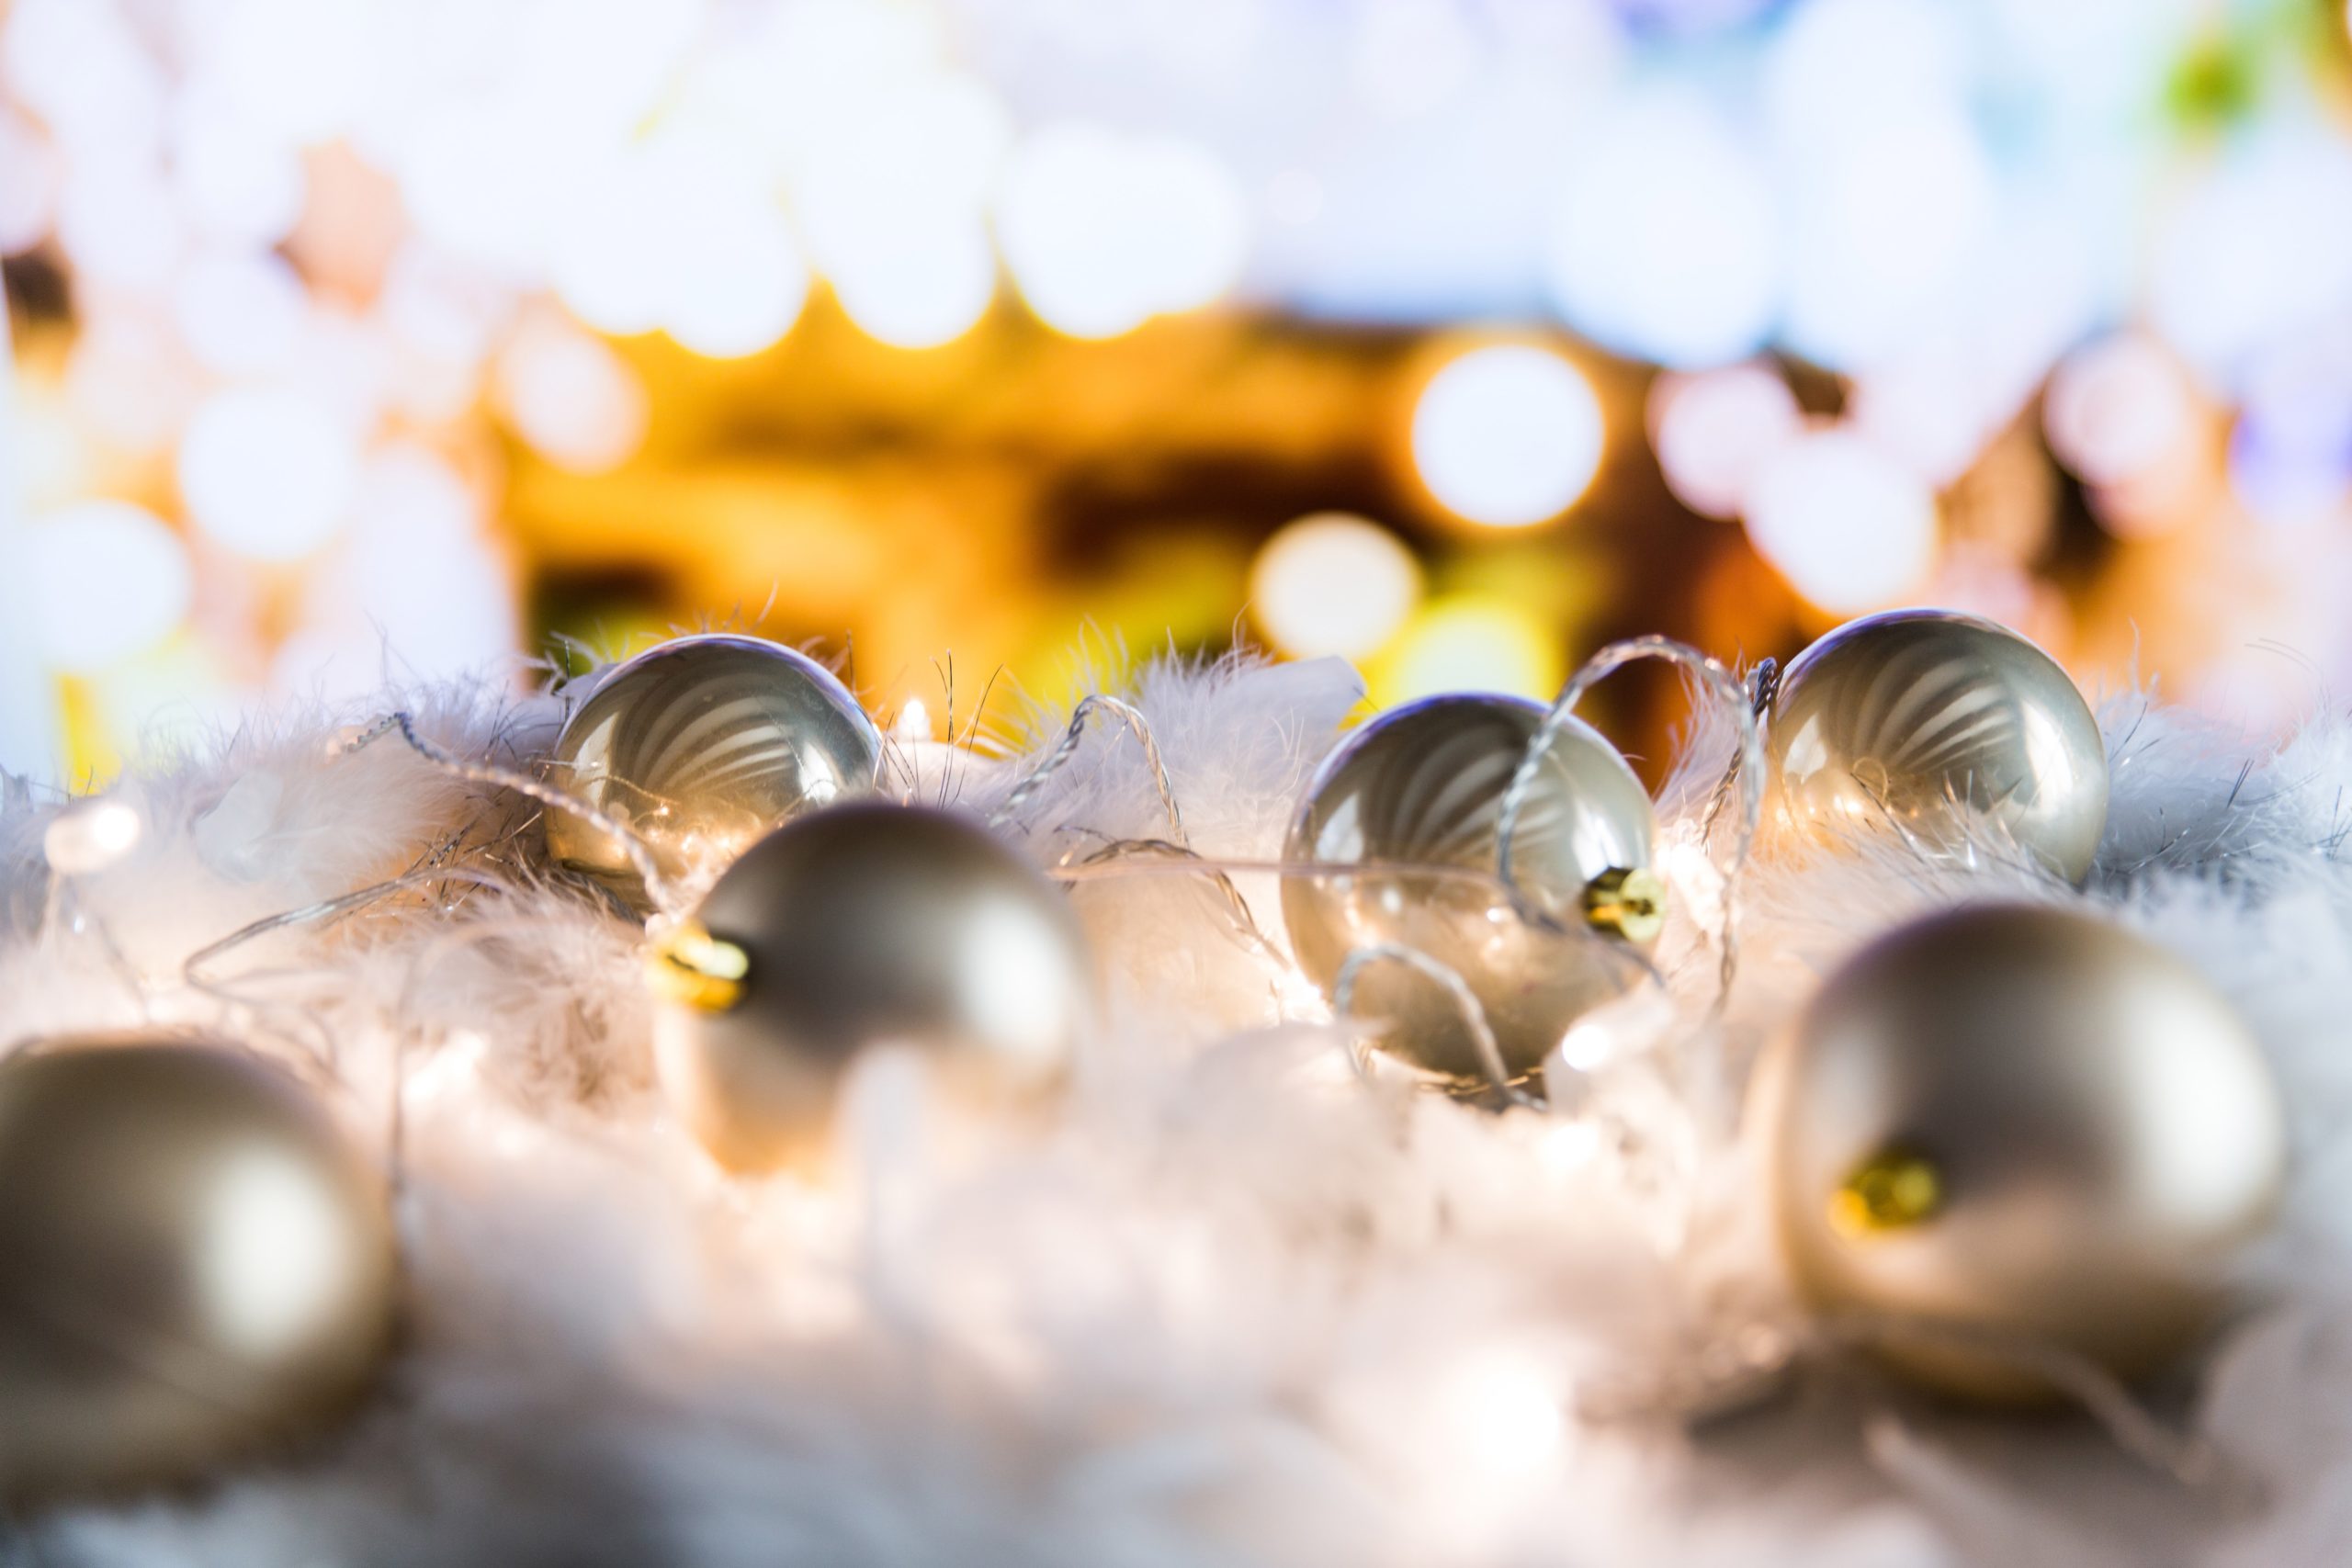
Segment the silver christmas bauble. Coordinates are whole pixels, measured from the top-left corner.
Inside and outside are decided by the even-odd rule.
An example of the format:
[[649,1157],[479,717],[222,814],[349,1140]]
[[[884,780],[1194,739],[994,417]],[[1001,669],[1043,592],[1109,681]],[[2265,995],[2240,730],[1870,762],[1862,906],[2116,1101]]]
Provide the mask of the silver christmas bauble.
[[1790,664],[1773,698],[1766,738],[1773,787],[1772,815],[1787,828],[1846,832],[1890,822],[1930,849],[1947,850],[1962,843],[1968,814],[1988,818],[2018,847],[2072,883],[2086,876],[2104,829],[2109,784],[2104,742],[2089,706],[2064,671],[2030,641],[1992,622],[1951,611],[1904,610],[1861,617],[1822,637]]
[[2041,907],[1997,905],[1965,908],[1910,924],[1866,949],[1835,974],[1759,1066],[1755,1106],[1781,1237],[1799,1291],[1822,1313],[1864,1314],[1886,1329],[1879,1354],[1923,1385],[1986,1402],[2030,1401],[2051,1393],[2048,1380],[2000,1352],[2021,1346],[2067,1351],[2127,1380],[2156,1370],[2195,1344],[2223,1309],[2233,1255],[2266,1226],[2281,1194],[2287,1151],[2279,1099],[2261,1049],[2224,1000],[2179,958],[2091,916]]
[[[1385,863],[1428,863],[1496,872],[1501,798],[1546,710],[1536,703],[1500,695],[1446,694],[1398,707],[1361,727],[1318,769],[1288,836],[1285,859],[1366,868],[1364,874],[1287,875],[1282,899],[1295,955],[1302,970],[1330,996],[1348,954],[1374,942],[1418,949],[1458,972],[1485,1010],[1509,1078],[1532,1074],[1578,1015],[1623,990],[1638,971],[1623,946],[1646,946],[1657,932],[1664,889],[1651,868],[1656,821],[1648,795],[1623,759],[1596,730],[1572,718],[1550,750],[1515,829],[1512,874],[1526,898],[1569,931],[1563,933],[1518,918],[1492,886],[1378,867]],[[1427,976],[1394,963],[1362,968],[1351,1010],[1388,1022],[1381,1048],[1467,1086],[1486,1082],[1473,1037],[1452,994]]]
[[[701,635],[677,638],[630,659],[610,671],[566,721],[553,755],[549,782],[628,825],[646,843],[665,876],[677,876],[696,865],[720,863],[775,825],[802,811],[870,789],[882,756],[880,734],[853,695],[816,660],[778,644],[740,636]],[[614,836],[575,814],[551,809],[544,819],[548,852],[560,863],[603,882],[639,910],[650,905],[640,876]]]
[[223,1045],[108,1036],[62,1041],[23,1052],[0,1066],[0,1492],[13,1499],[115,1491],[191,1477],[327,1427],[356,1404],[375,1377],[390,1342],[396,1267],[392,1228],[381,1179],[352,1152],[313,1098],[278,1069]]
[[715,884],[692,918],[657,943],[650,974],[662,1002],[656,1022],[656,1056],[664,1089],[695,1135],[724,1166],[743,1171],[812,1164],[821,1154],[843,1072],[865,1047],[894,1043],[923,1052],[951,1093],[992,1101],[1030,1101],[1063,1079],[1092,1010],[1091,963],[1065,895],[978,825],[943,811],[870,801],[842,806],[790,822],[747,850]]

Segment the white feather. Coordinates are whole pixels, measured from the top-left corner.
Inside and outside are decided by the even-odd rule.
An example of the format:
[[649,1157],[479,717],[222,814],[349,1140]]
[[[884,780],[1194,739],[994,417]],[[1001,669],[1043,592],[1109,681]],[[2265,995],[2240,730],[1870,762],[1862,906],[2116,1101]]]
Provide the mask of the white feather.
[[[345,1434],[195,1493],[51,1512],[20,1525],[42,1562],[930,1564],[1818,1564],[2155,1561],[2237,1565],[2344,1562],[2352,1508],[2352,876],[2335,852],[2352,778],[2352,723],[2326,713],[2281,748],[2251,747],[2132,694],[2109,705],[2116,795],[2100,870],[2086,894],[2052,886],[1986,837],[1973,865],[1931,864],[1897,841],[1758,859],[1739,884],[1739,978],[1719,1021],[1709,1021],[1720,953],[1690,886],[1663,946],[1671,1002],[1574,1085],[1577,1122],[1479,1111],[1381,1079],[1363,1086],[1285,968],[1274,880],[1236,879],[1262,950],[1207,878],[1163,874],[1087,885],[1075,896],[1109,979],[1113,1036],[1052,1125],[969,1143],[937,1137],[918,1071],[862,1070],[842,1115],[843,1171],[827,1186],[722,1178],[669,1116],[652,1086],[636,931],[592,897],[532,870],[528,804],[435,771],[391,739],[337,756],[344,713],[282,714],[122,784],[146,830],[120,865],[53,888],[38,849],[53,804],[1,815],[0,1043],[144,1019],[235,1032],[330,1083],[355,1135],[400,1169],[410,1338],[390,1385]],[[1793,1329],[1736,1122],[1744,1063],[1846,953],[1913,912],[1963,897],[2083,899],[2181,953],[2234,998],[2268,1047],[2293,1109],[2298,1161],[2288,1215],[2256,1270],[2275,1303],[2214,1354],[2191,1420],[2265,1491],[2258,1506],[2187,1492],[2131,1464],[2089,1423],[1965,1420],[1912,1404],[1833,1359],[1746,1413],[1690,1429],[1653,1405],[1739,1337]],[[1150,722],[1195,852],[1275,857],[1305,783],[1362,694],[1345,667],[1151,663],[1126,694]],[[1171,833],[1136,739],[1105,716],[1003,831],[1044,862]],[[558,708],[464,690],[397,696],[459,755],[526,766],[550,737]],[[187,956],[252,921],[408,873],[435,859],[499,866],[503,892],[450,880],[243,944],[184,982]],[[926,750],[901,792],[990,812],[1058,740],[1063,716],[1041,716],[1034,750],[982,767]],[[1720,726],[1694,737],[1661,808],[1667,837],[1690,846],[1729,750]]]

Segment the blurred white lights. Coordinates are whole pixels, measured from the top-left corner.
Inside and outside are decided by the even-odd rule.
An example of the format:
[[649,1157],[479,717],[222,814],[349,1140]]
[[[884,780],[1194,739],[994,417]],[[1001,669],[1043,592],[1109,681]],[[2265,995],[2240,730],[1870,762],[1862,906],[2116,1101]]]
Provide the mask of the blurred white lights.
[[1778,223],[1766,167],[1753,146],[1692,90],[1647,92],[1621,106],[1594,143],[1578,149],[1549,246],[1548,276],[1555,299],[1569,324],[1606,346],[1672,366],[1699,367],[1736,359],[1762,344],[1773,324],[1780,296]]
[[221,0],[207,6],[203,25],[189,29],[199,73],[255,128],[292,144],[327,140],[344,130],[356,106],[364,102],[370,74],[381,67],[380,25],[389,19],[386,8],[368,0]]
[[996,258],[984,231],[975,224],[944,225],[928,234],[910,236],[910,243],[854,253],[835,263],[831,276],[833,289],[846,313],[868,335],[890,346],[911,349],[934,347],[955,340],[978,322],[989,308],[996,287]]
[[2157,237],[2146,308],[2156,331],[2201,374],[2224,388],[2235,389],[2258,354],[2336,321],[2352,293],[2352,149],[2332,136],[2275,131],[2240,146],[2175,209]]
[[1238,280],[1248,251],[1245,202],[1231,175],[1210,155],[1188,142],[1167,137],[1133,137],[1087,125],[1067,124],[1041,130],[1020,145],[1007,169],[997,216],[999,240],[1023,295],[1040,318],[1059,332],[1080,338],[1116,337],[1158,314],[1201,307],[1221,297]]
[[1765,466],[1750,494],[1744,524],[1755,547],[1804,598],[1826,610],[1848,615],[1895,602],[1925,578],[1933,563],[1939,522],[1933,493],[1917,475],[1850,432],[1832,429],[1805,434]]
[[171,162],[173,188],[195,229],[218,241],[254,247],[271,247],[284,239],[300,216],[308,187],[300,157],[292,144],[263,135],[216,94],[212,101],[194,97],[183,104],[174,130]]
[[289,265],[275,254],[213,251],[199,255],[179,274],[173,289],[174,315],[180,335],[196,359],[209,369],[230,376],[274,369],[289,356],[303,328],[310,303],[301,280]]
[[1278,648],[1293,656],[1362,658],[1385,645],[1410,613],[1420,596],[1421,574],[1414,557],[1394,536],[1363,518],[1337,513],[1313,514],[1288,525],[1270,537],[1259,554],[1250,574],[1250,598],[1254,616]]
[[60,175],[59,163],[45,136],[22,118],[0,108],[0,255],[16,254],[37,244],[47,232],[52,218]]
[[153,513],[126,502],[93,499],[61,508],[29,524],[24,535],[33,589],[28,598],[36,617],[37,646],[51,667],[76,673],[99,671],[142,652],[170,634],[186,618],[192,598],[194,574],[181,540]]
[[81,0],[19,0],[8,10],[0,54],[10,93],[40,117],[59,139],[81,152],[109,154],[134,153],[151,148],[159,131],[165,85],[162,69],[120,7]]
[[322,410],[315,400],[289,389],[254,388],[221,391],[205,401],[193,415],[182,438],[177,468],[180,490],[191,517],[204,532],[232,551],[264,561],[300,559],[325,543],[344,520],[353,494],[358,459],[357,444],[350,428]]
[[1918,111],[1922,106],[1957,104],[1967,91],[1973,51],[1964,14],[1940,0],[1814,0],[1799,7],[1770,42],[1762,82],[1766,109],[1777,134],[1799,156],[1830,143],[1866,134],[1872,127]]
[[800,150],[794,184],[795,210],[815,262],[854,321],[877,341],[907,348],[934,347],[961,334],[981,319],[994,292],[997,263],[986,229],[987,204],[1012,141],[1011,117],[994,96],[974,80],[928,69],[843,107],[837,130]]
[[662,134],[624,154],[590,182],[557,236],[552,275],[558,293],[581,320],[609,333],[629,334],[662,328],[689,349],[719,358],[758,352],[780,338],[798,316],[809,278],[777,203],[742,148],[714,134],[683,130]]
[[2060,363],[2044,394],[2044,429],[2054,455],[2086,483],[2100,486],[2123,484],[2157,467],[2192,437],[2197,424],[2198,402],[2183,369],[2167,353],[2141,336],[2121,333],[2076,351]]
[[371,457],[362,472],[348,534],[305,593],[306,625],[280,650],[274,672],[276,685],[332,697],[373,692],[390,669],[409,680],[484,675],[511,656],[520,633],[506,565],[482,532],[480,505],[461,477],[437,454],[421,446],[398,442]]
[[1503,344],[1471,350],[1442,367],[1423,389],[1411,420],[1411,448],[1419,478],[1441,505],[1470,522],[1498,527],[1526,526],[1556,516],[1581,497],[1596,475],[1603,450],[1603,419],[1598,398],[1579,369],[1557,353],[1532,345]]
[[69,351],[64,383],[67,405],[74,418],[102,442],[131,456],[147,457],[165,449],[175,436],[197,394],[195,368],[165,324],[141,311],[103,313],[86,322]]
[[1996,420],[1973,367],[1957,355],[1926,354],[1900,356],[1855,378],[1848,395],[1847,417],[1854,429],[1884,453],[1906,464],[1932,485],[1942,486],[1957,480],[1979,457]]
[[1793,199],[1788,219],[1789,281],[1780,336],[1795,352],[1836,369],[1858,368],[1885,357],[1939,315],[1948,295],[1962,281],[1993,212],[1996,187],[1987,154],[1963,113],[1953,107],[1913,112],[1822,143],[1792,166]]
[[1745,365],[1685,376],[1663,376],[1653,385],[1649,404],[1652,440],[1664,477],[1676,496],[1695,513],[1729,521],[1740,514],[1749,488],[1764,464],[1799,435],[1802,412],[1781,377],[1761,366]]
[[56,218],[57,240],[77,274],[88,280],[140,290],[159,289],[168,282],[186,245],[185,230],[162,176],[142,163],[129,161],[84,162],[71,167],[64,180]]
[[542,317],[518,329],[498,359],[495,388],[502,407],[522,437],[550,461],[579,473],[605,471],[628,458],[642,439],[649,416],[647,395],[632,371],[605,343],[558,321]]

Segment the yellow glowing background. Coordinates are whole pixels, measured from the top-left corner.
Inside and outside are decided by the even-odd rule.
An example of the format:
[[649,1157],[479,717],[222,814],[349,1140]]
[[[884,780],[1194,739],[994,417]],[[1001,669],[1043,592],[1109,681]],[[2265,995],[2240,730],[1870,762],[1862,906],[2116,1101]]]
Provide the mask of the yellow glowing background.
[[[0,227],[12,343],[0,514],[0,766],[78,779],[107,774],[131,749],[272,699],[358,699],[387,678],[538,679],[527,662],[624,651],[672,628],[724,623],[839,653],[875,709],[970,707],[984,688],[1064,696],[1088,660],[1242,644],[1357,660],[1380,703],[1458,686],[1545,694],[1600,642],[1655,630],[1727,657],[1785,656],[1845,615],[1904,602],[1967,607],[2026,630],[2094,686],[2158,671],[2169,691],[2254,728],[2286,722],[2352,661],[2352,134],[2343,11],[2307,0],[2029,6],[2011,0],[1560,0],[1552,6],[1274,0],[1090,8],[876,0],[398,6],[387,0],[17,0],[0,9]],[[1664,681],[1628,678],[1600,713],[1631,750],[1657,760],[1680,708]]]

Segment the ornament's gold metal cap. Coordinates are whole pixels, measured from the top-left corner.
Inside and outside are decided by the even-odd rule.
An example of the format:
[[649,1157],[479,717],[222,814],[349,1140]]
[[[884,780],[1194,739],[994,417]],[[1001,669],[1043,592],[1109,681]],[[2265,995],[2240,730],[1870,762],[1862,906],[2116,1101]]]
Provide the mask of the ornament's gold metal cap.
[[1655,939],[1663,928],[1667,894],[1665,880],[1650,869],[1613,867],[1592,878],[1582,894],[1585,917],[1590,926],[1638,944]]
[[1897,1148],[1882,1151],[1859,1166],[1831,1198],[1829,1217],[1834,1229],[1853,1239],[1866,1238],[1923,1224],[1940,1211],[1944,1197],[1942,1175],[1932,1162],[1911,1151]]
[[742,947],[714,936],[698,922],[689,919],[682,922],[654,943],[647,957],[648,982],[662,998],[706,1012],[726,1011],[741,1000],[749,969],[748,954]]

